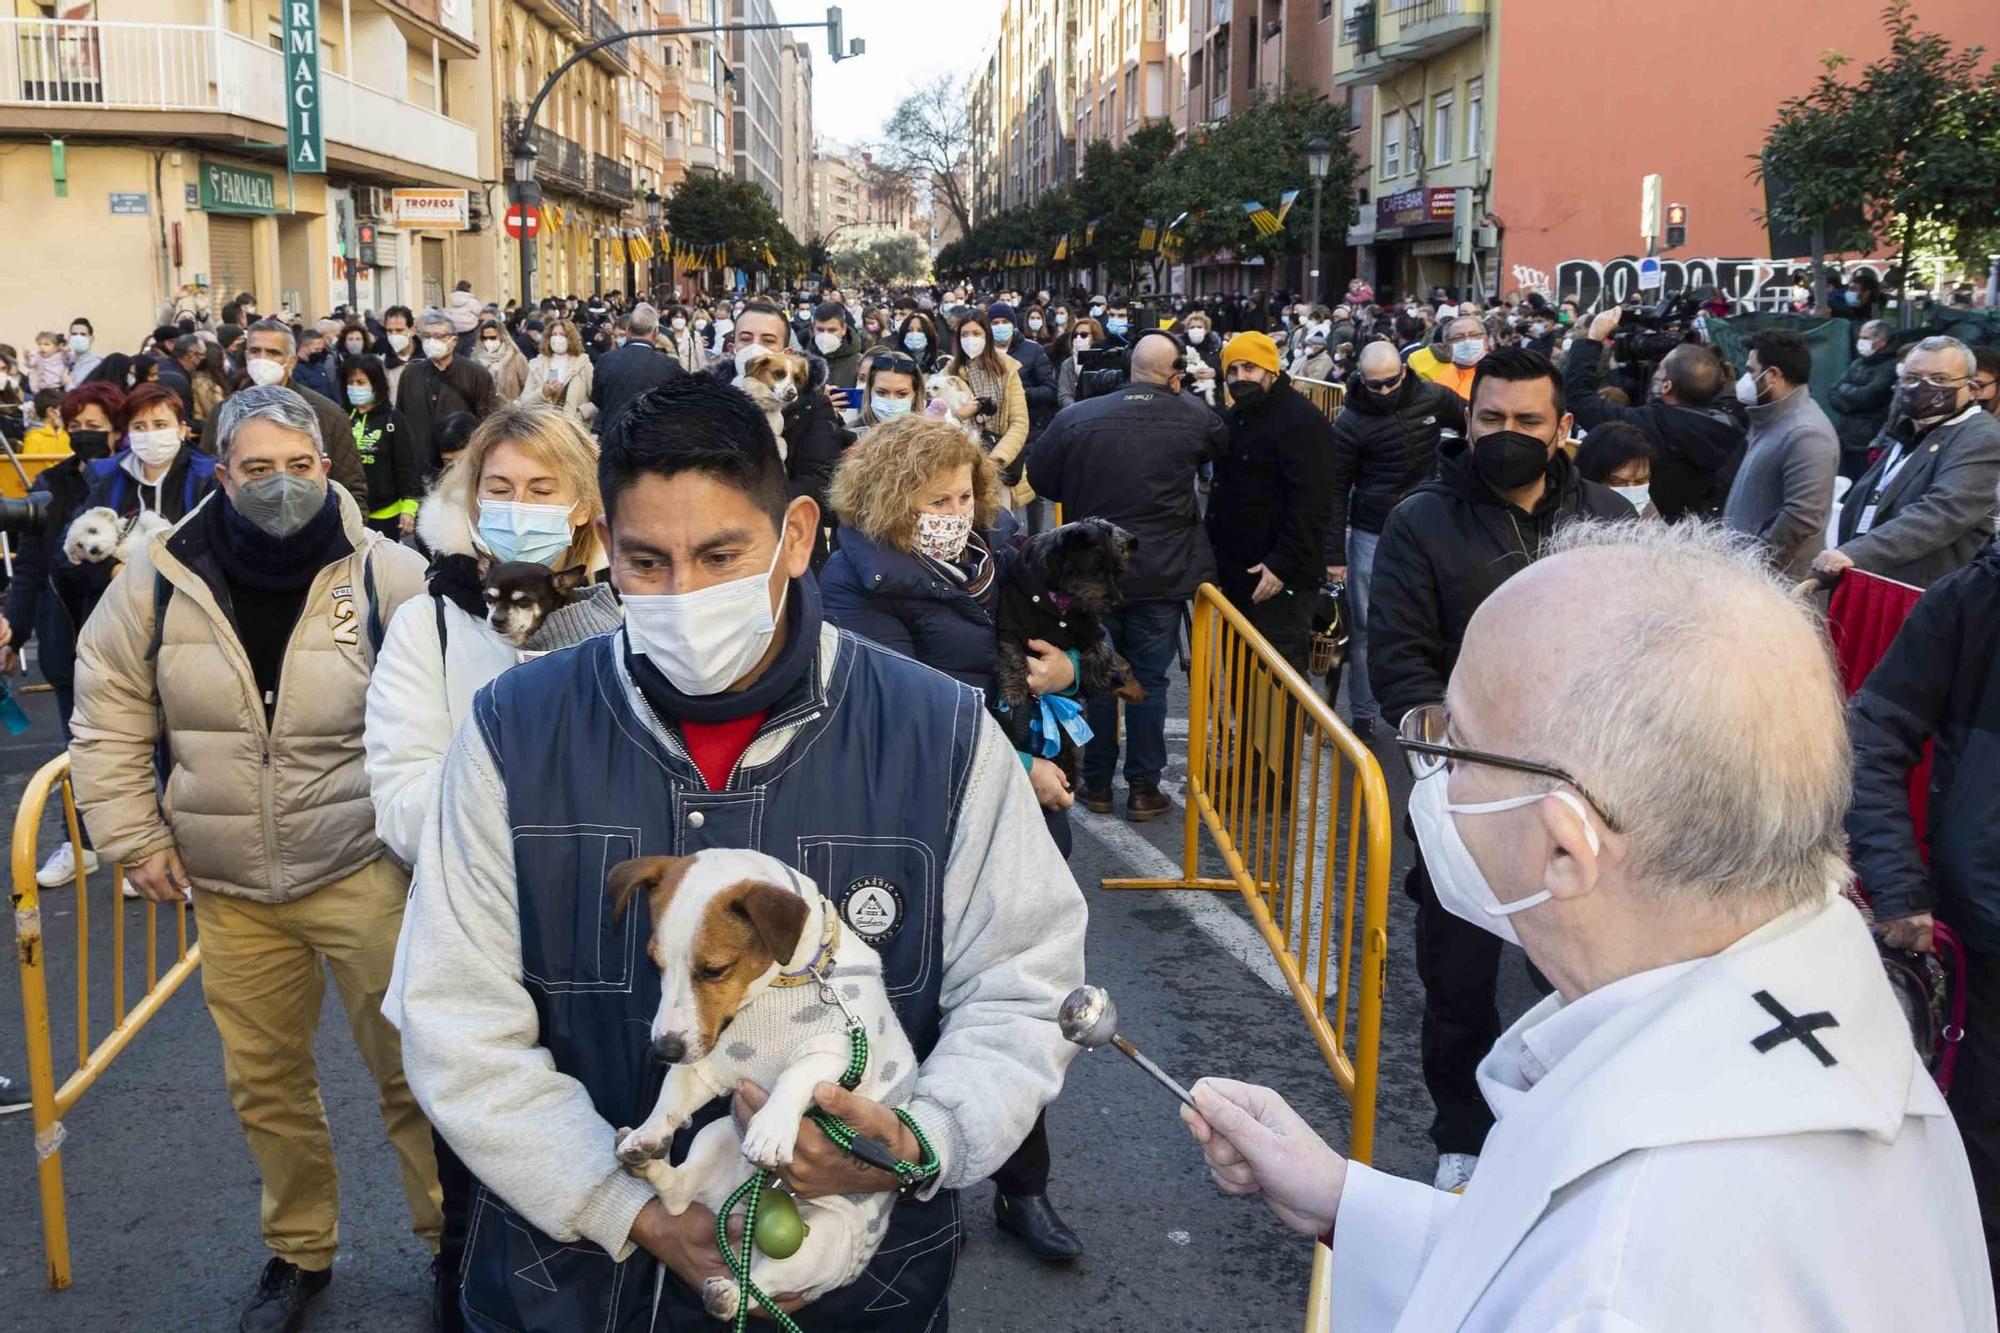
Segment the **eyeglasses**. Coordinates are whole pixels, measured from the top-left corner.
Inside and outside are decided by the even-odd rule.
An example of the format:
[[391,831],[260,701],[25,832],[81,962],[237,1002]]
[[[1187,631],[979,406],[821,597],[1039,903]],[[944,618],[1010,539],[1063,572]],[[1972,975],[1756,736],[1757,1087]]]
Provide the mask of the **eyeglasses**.
[[1897,388],[1910,389],[1921,385],[1939,388],[1955,388],[1970,382],[1970,376],[1938,375],[1912,376],[1899,374],[1896,380]]
[[1379,380],[1363,377],[1362,382],[1365,388],[1380,393],[1385,393],[1397,387],[1402,381],[1403,376],[1399,374],[1388,378]]
[[915,374],[919,368],[914,359],[898,354],[885,354],[876,356],[870,365],[873,371],[887,371],[892,373]]
[[1551,778],[1576,790],[1613,832],[1621,831],[1621,826],[1576,779],[1561,769],[1529,761],[1448,744],[1449,715],[1445,705],[1440,703],[1421,706],[1406,713],[1399,727],[1397,739],[1413,776],[1420,780],[1429,777],[1453,762],[1472,763]]

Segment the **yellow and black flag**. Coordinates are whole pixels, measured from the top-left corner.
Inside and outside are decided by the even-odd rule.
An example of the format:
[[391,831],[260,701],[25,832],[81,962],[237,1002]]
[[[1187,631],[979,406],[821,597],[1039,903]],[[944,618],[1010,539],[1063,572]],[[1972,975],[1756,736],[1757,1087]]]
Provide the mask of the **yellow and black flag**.
[[1101,219],[1092,219],[1086,224],[1083,243],[1086,249],[1094,244],[1095,234]]
[[1157,248],[1160,231],[1160,224],[1158,220],[1153,218],[1146,218],[1143,223],[1138,242],[1138,248],[1143,251],[1151,251]]
[[1063,262],[1067,258],[1070,241],[1069,233],[1065,233],[1058,238],[1052,254],[1052,262]]
[[1286,191],[1281,197],[1280,207],[1275,215],[1281,227],[1285,222],[1289,211],[1300,195],[1301,191],[1297,188]]
[[1245,201],[1241,206],[1260,235],[1265,236],[1275,235],[1283,229],[1282,223],[1259,201]]

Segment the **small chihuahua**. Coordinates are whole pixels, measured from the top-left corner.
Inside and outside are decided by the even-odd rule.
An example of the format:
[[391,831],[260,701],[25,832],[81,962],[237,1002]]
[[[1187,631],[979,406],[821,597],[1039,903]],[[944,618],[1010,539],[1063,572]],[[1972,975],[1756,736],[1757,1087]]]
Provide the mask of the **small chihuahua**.
[[484,593],[489,622],[495,632],[518,648],[523,647],[549,614],[572,601],[587,580],[588,572],[582,565],[556,571],[538,562],[514,561],[495,564],[484,576]]
[[[817,1084],[839,1081],[850,1060],[849,1017],[866,1031],[869,1058],[855,1094],[891,1106],[907,1101],[915,1087],[915,1054],[886,997],[880,957],[865,939],[842,925],[837,910],[812,882],[769,855],[747,850],[708,849],[688,857],[658,856],[625,861],[608,872],[615,922],[635,897],[643,895],[651,916],[645,951],[661,975],[661,1000],[650,1030],[652,1057],[670,1066],[652,1116],[636,1130],[620,1130],[615,1149],[620,1162],[654,1187],[669,1214],[679,1216],[693,1201],[718,1210],[756,1168],[776,1169],[791,1164],[803,1116],[813,1108]],[[810,1302],[859,1278],[886,1231],[893,1191],[800,1200],[800,1211],[809,1228],[803,1245],[787,1259],[753,1256],[752,1279],[766,1293],[800,1293]],[[768,1089],[768,1100],[742,1130],[728,1114],[705,1126],[677,1167],[664,1160],[675,1134],[708,1102],[732,1093],[742,1079]],[[736,1318],[740,1291],[730,1278],[714,1277],[703,1288],[704,1307],[717,1319]]]

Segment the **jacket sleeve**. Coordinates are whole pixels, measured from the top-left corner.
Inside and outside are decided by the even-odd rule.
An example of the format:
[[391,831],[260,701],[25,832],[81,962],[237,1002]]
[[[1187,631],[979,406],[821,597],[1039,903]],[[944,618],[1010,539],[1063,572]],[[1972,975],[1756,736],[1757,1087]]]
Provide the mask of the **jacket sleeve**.
[[441,772],[453,735],[445,677],[432,598],[424,597],[406,601],[394,616],[371,675],[367,693],[364,729],[365,768],[375,809],[377,835],[405,864],[416,864],[426,818],[436,798]]
[[1059,408],[1071,406],[1075,400],[1076,363],[1073,358],[1064,358],[1057,372],[1057,401]]
[[836,419],[832,405],[820,394],[814,391],[797,439],[789,441],[787,467],[791,476],[791,497],[810,496],[820,505],[823,524],[832,512],[828,496],[833,474],[842,452],[852,437]]
[[829,576],[822,579],[822,605],[825,619],[839,627],[916,661],[913,638],[909,625],[880,600],[858,593],[850,581]]
[[1854,764],[1853,799],[1845,822],[1853,863],[1878,918],[1892,919],[1930,910],[1933,900],[1910,809],[1908,781],[1925,744],[1945,718],[1954,673],[1960,667],[1961,633],[1957,608],[1948,600],[1953,586],[1947,582],[1920,597],[1885,654],[1848,705]]
[[1577,425],[1587,430],[1609,421],[1629,419],[1637,409],[1623,408],[1605,401],[1599,393],[1602,376],[1604,343],[1578,335],[1563,365],[1563,387],[1567,408],[1573,415]]
[[[2000,431],[1982,432],[1987,438],[1966,441],[1940,460],[1929,486],[1915,501],[1883,519],[1866,534],[1845,542],[1839,549],[1863,570],[1887,569],[1909,564],[1949,545],[1976,528],[1985,527],[1993,513],[1996,483],[2000,483]],[[1863,494],[1857,488],[1846,508],[1859,504]]]
[[423,478],[424,459],[420,458],[414,434],[406,418],[398,411],[391,409],[391,422],[394,426],[393,437],[395,441],[391,456],[397,499],[409,502],[409,511],[414,514],[416,504],[424,498],[425,490]]
[[1353,424],[1359,414],[1344,410],[1334,421],[1332,428],[1332,444],[1328,467],[1330,491],[1328,518],[1324,540],[1324,563],[1328,566],[1346,566],[1346,534],[1350,496],[1358,473],[1359,457],[1358,432]]
[[530,360],[527,374],[521,391],[516,400],[522,404],[535,405],[541,401],[541,393],[546,381],[546,360],[538,355]]
[[922,1125],[941,1158],[942,1170],[927,1192],[969,1185],[992,1175],[1024,1140],[1042,1109],[1061,1088],[1064,1070],[1077,1048],[1063,1039],[1054,1018],[1064,996],[1084,979],[1085,900],[1048,833],[1021,762],[992,718],[981,713],[978,743],[946,866],[943,889],[944,965],[938,1008],[944,1016],[942,1033],[921,1066],[908,1112]]
[[1350,1162],[1337,1209],[1332,1241],[1331,1298],[1338,1328],[1387,1330],[1393,1327],[1416,1291],[1418,1277],[1444,1228],[1453,1219],[1460,1196]]
[[1393,727],[1409,709],[1445,698],[1447,682],[1443,656],[1443,634],[1435,573],[1413,530],[1408,501],[1392,512],[1378,544],[1373,570],[1367,631],[1369,679],[1385,719]]
[[328,438],[321,443],[330,461],[329,474],[332,480],[344,487],[365,514],[368,501],[368,489],[366,475],[345,414],[323,397],[318,402],[327,404],[324,409],[315,404],[322,431]]
[[1056,502],[1064,501],[1063,477],[1073,416],[1060,411],[1039,438],[1029,447],[1024,478],[1040,498]]
[[593,422],[598,412],[598,407],[594,397],[594,367],[586,358],[580,364],[572,369],[565,395],[565,404],[585,423]]
[[1761,536],[1776,553],[1789,553],[1825,530],[1832,502],[1839,457],[1839,443],[1830,431],[1822,431],[1816,424],[1791,439],[1782,466],[1783,501]]
[[161,732],[155,661],[147,656],[154,632],[155,570],[143,552],[129,563],[84,626],[77,648],[70,754],[78,798],[95,847],[109,858],[129,865],[175,843],[158,803],[154,751]]
[[475,371],[475,385],[470,408],[475,418],[483,420],[500,404],[493,375],[483,366],[472,364],[471,369]]
[[1834,411],[1844,416],[1870,416],[1887,410],[1894,396],[1894,362],[1888,363],[1888,374],[1880,374],[1874,369],[1856,361],[1829,392],[1828,399]]
[[505,791],[479,726],[462,727],[444,761],[437,798],[427,817],[401,938],[401,956],[383,1011],[400,1024],[405,1075],[427,1117],[474,1174],[533,1225],[561,1244],[588,1239],[620,1262],[631,1254],[631,1223],[654,1194],[649,1184],[628,1175],[614,1158],[614,1132],[579,1081],[558,1071],[541,1040],[535,1004],[522,983],[519,910]]
[[1054,367],[1045,353],[1032,359],[1032,364],[1026,361],[1018,363],[1025,401],[1030,409],[1054,408],[1057,404],[1057,392]]
[[1020,453],[1027,440],[1029,421],[1026,399],[1020,375],[1009,360],[1009,372],[1003,376],[1003,401],[1001,419],[1006,422],[1005,430],[990,452],[995,464],[1003,469]]
[[1276,459],[1287,494],[1286,519],[1274,536],[1263,562],[1296,593],[1307,593],[1319,586],[1330,499],[1331,424],[1303,398],[1298,398],[1300,429],[1281,442]]
[[[28,535],[15,557],[12,578],[6,590],[5,614],[11,633],[11,645],[16,651],[29,642],[35,631],[41,597],[47,595],[47,583],[54,554],[66,531],[68,517],[51,512],[50,521],[41,532]],[[30,491],[52,494],[46,472],[34,484]]]

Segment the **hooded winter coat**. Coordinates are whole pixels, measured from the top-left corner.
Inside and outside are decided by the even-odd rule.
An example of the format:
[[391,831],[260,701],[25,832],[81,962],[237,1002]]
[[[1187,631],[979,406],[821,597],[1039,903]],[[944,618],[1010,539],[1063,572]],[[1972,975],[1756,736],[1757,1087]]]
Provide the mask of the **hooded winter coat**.
[[[156,537],[129,562],[79,636],[71,757],[79,799],[98,851],[127,864],[174,846],[194,883],[207,891],[274,904],[299,899],[381,857],[361,747],[364,700],[384,624],[422,587],[422,558],[366,528],[352,499],[335,487],[345,545],[315,576],[289,639],[270,719],[236,625],[204,512],[222,501],[213,494],[174,530]],[[170,758],[163,794],[156,786],[154,754],[164,732]]]
[[1319,586],[1332,489],[1333,427],[1321,411],[1293,388],[1289,377],[1281,373],[1254,410],[1237,403],[1223,415],[1229,434],[1229,449],[1215,461],[1206,518],[1211,545],[1226,580],[1239,579],[1251,567],[1262,563],[1290,589],[1309,591]]
[[1385,398],[1367,389],[1358,372],[1348,378],[1342,410],[1333,423],[1331,478],[1332,496],[1325,546],[1325,564],[1337,567],[1347,565],[1346,538],[1349,527],[1379,535],[1396,504],[1415,487],[1435,474],[1441,442],[1463,439],[1465,431],[1464,403],[1453,393],[1414,374],[1406,373],[1394,393]]

